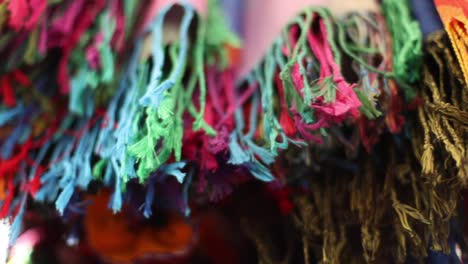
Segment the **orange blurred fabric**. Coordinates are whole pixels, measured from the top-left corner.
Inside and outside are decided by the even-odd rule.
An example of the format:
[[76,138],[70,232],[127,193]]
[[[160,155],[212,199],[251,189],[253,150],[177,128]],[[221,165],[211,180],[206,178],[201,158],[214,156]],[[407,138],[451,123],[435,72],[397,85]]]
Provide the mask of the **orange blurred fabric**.
[[468,82],[468,0],[435,0],[435,5],[451,41],[464,75],[465,81]]
[[85,225],[89,244],[96,252],[106,259],[121,263],[127,263],[146,256],[172,254],[180,254],[186,252],[192,243],[193,237],[193,231],[191,226],[185,221],[183,217],[176,214],[169,214],[166,225],[162,227],[155,227],[146,223],[136,224],[131,219],[124,204],[122,212],[114,215],[107,207],[110,195],[106,192],[102,192],[98,195],[91,198],[92,204],[88,207],[85,219]]

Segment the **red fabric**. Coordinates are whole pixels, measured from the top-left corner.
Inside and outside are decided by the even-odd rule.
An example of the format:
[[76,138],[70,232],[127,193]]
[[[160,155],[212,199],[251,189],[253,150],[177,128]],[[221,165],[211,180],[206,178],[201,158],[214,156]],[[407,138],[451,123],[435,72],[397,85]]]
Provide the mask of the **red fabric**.
[[320,63],[320,78],[319,85],[326,78],[333,78],[333,81],[336,85],[336,97],[334,101],[325,103],[323,98],[319,97],[313,106],[323,118],[329,119],[335,122],[342,122],[347,116],[356,118],[360,115],[358,110],[361,104],[353,89],[355,85],[348,84],[341,74],[341,70],[338,64],[334,61],[333,52],[327,38],[327,30],[324,21],[319,19],[319,30],[313,30],[309,32],[307,37],[311,48]]
[[391,133],[399,133],[404,125],[405,120],[402,114],[403,108],[403,100],[399,94],[398,89],[394,81],[390,79],[389,84],[391,91],[391,98],[389,99],[389,103],[387,112],[386,117],[386,123],[388,128]]
[[16,100],[13,89],[11,85],[9,76],[3,76],[1,80],[1,92],[3,100],[3,104],[8,107],[14,107],[16,104]]
[[283,130],[288,137],[292,137],[296,135],[297,130],[293,119],[290,115],[288,107],[286,100],[284,88],[283,84],[278,75],[277,75],[275,79],[278,87],[279,98],[281,107],[280,124],[283,129]]
[[27,18],[28,18],[29,14],[29,8],[27,0],[10,0],[8,5],[8,9],[10,12],[9,26],[13,28],[14,30],[18,31],[22,29]]
[[33,29],[38,23],[41,17],[46,9],[47,5],[47,0],[29,0],[29,4],[30,8],[29,18],[25,23],[25,28],[29,30]]
[[9,26],[18,31],[23,30],[32,30],[38,23],[47,6],[47,0],[10,0],[8,5],[8,9],[10,13],[9,18]]
[[[68,64],[72,51],[78,43],[82,36],[91,25],[92,25],[100,11],[105,7],[106,1],[104,0],[95,0],[86,2],[86,6],[82,8],[80,12],[77,15],[75,10],[70,11],[70,17],[65,17],[67,24],[62,26],[61,24],[58,28],[64,29],[63,35],[60,42],[63,43],[62,56],[59,63],[59,67],[57,77],[57,81],[60,86],[61,93],[68,94],[70,89],[70,79],[68,69]],[[73,21],[75,17],[77,21]],[[71,32],[67,32],[67,30],[71,30]]]

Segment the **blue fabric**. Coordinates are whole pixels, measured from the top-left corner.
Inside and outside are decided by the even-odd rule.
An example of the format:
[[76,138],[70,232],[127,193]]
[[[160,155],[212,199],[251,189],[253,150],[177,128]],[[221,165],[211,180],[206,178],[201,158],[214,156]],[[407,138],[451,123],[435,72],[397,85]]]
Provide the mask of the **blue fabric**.
[[223,12],[228,22],[231,29],[235,31],[238,35],[242,36],[243,31],[244,11],[244,0],[222,0],[221,3],[224,12]]
[[418,21],[424,36],[426,36],[431,33],[435,31],[443,29],[443,25],[438,14],[434,4],[433,0],[410,0],[411,10],[414,16]]
[[431,250],[427,259],[426,258],[426,263],[435,264],[457,264],[461,263],[457,255],[456,254],[456,234],[455,230],[457,230],[457,229],[453,220],[451,223],[451,228],[449,238],[450,254],[445,254],[441,252],[436,252]]

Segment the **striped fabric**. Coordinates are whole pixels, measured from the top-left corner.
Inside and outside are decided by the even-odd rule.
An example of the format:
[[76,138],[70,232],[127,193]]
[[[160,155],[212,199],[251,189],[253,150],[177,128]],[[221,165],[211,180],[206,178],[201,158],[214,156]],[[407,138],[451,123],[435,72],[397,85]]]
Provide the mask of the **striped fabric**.
[[468,81],[468,0],[435,0],[436,7],[441,18],[448,33],[457,56],[465,77],[465,81]]

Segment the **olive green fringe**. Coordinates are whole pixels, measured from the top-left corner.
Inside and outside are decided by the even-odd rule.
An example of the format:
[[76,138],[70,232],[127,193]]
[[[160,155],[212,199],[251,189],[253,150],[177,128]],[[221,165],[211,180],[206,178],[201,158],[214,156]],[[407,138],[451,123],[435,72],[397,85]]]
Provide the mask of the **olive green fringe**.
[[[285,234],[284,239],[289,241],[280,245],[272,240],[263,223],[243,222],[244,232],[257,247],[259,263],[291,263],[291,245],[302,245],[303,263],[312,263],[317,260],[321,263],[404,263],[410,259],[422,263],[429,250],[449,252],[448,240],[451,220],[456,216],[460,190],[468,184],[467,166],[468,90],[445,32],[437,32],[426,39],[422,78],[417,88],[419,96],[424,102],[416,111],[407,115],[407,122],[410,133],[409,137],[385,134],[371,154],[361,150],[354,156],[332,143],[334,149],[326,149],[316,146],[309,149],[292,150],[285,154],[281,162],[290,168],[286,180],[287,184],[294,187],[298,178],[309,183],[307,192],[293,195],[294,211],[283,220],[284,229],[292,227],[296,235]],[[356,167],[352,170],[339,167],[348,160]],[[286,252],[279,257],[277,252]]]

